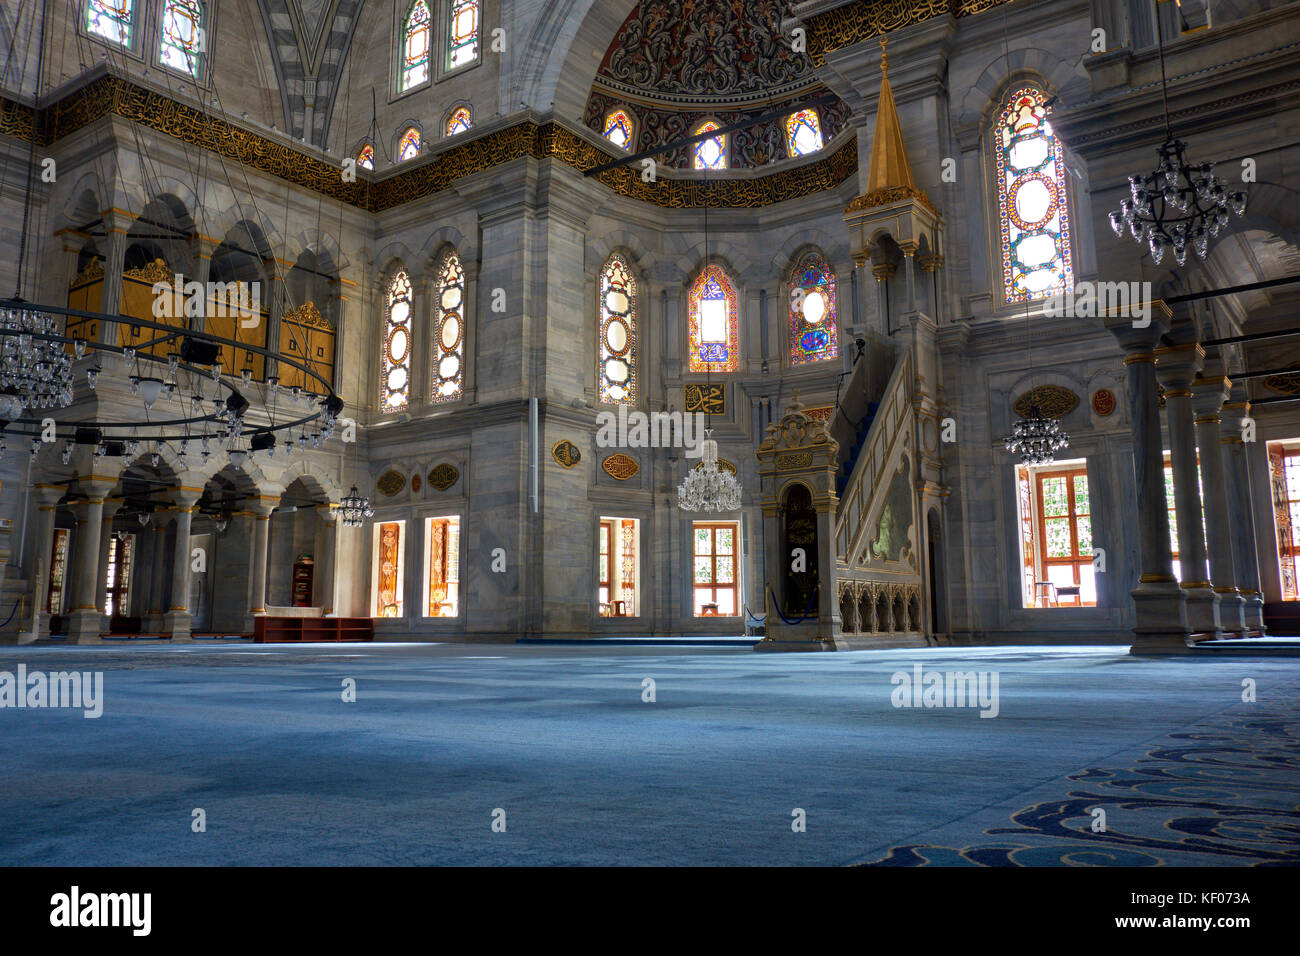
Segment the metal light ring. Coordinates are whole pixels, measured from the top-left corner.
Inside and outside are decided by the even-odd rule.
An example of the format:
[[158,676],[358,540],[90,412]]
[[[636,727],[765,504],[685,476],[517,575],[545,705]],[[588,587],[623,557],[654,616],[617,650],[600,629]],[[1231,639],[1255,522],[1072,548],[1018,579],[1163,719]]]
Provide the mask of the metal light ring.
[[[88,421],[56,423],[56,441],[59,434],[58,425],[68,426],[74,436],[77,428],[116,429],[125,431],[186,424],[204,421],[216,421],[215,416],[209,416],[170,420],[162,422],[114,422]],[[204,439],[221,440],[223,436],[215,433],[137,434],[103,435],[101,441],[199,441]],[[237,437],[246,437],[262,433],[273,433],[296,428],[319,419],[324,412],[319,411],[307,416],[278,424],[262,426],[249,426],[237,433]],[[39,424],[39,420],[27,419],[17,419],[4,429],[4,435],[27,436],[35,437],[41,435],[43,430],[39,427],[31,429],[17,428],[13,425]]]
[[[38,305],[13,299],[0,299],[0,310],[11,309],[50,313],[156,330],[170,336],[183,336],[240,350],[254,352],[274,361],[292,366],[319,382],[326,390],[326,398],[336,397],[331,383],[305,364],[263,347],[216,335],[210,332],[184,329],[134,317],[52,306]],[[132,346],[120,346],[49,333],[23,332],[16,330],[0,329],[6,335],[25,334],[74,345],[78,341],[86,342],[87,349],[120,354]],[[167,364],[167,359],[137,354],[136,358]]]

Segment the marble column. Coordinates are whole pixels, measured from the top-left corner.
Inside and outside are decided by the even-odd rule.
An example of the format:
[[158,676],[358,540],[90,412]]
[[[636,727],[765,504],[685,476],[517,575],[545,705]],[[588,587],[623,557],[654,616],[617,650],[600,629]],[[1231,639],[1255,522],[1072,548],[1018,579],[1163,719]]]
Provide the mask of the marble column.
[[101,612],[101,630],[107,634],[109,630],[110,619],[107,613],[107,571],[114,543],[113,536],[113,523],[117,513],[124,503],[121,498],[105,499],[102,511],[98,565],[100,569],[96,584],[96,606]]
[[1235,575],[1233,582],[1243,602],[1243,621],[1248,630],[1263,633],[1265,628],[1262,616],[1263,600],[1260,585],[1257,544],[1243,434],[1250,417],[1250,403],[1244,400],[1244,384],[1231,389],[1230,398],[1238,399],[1225,403],[1221,413],[1221,443],[1230,541]]
[[163,629],[163,615],[166,609],[164,589],[166,565],[166,532],[168,518],[165,512],[153,512],[151,519],[153,526],[147,613],[145,613],[143,627],[148,633],[160,633]]
[[1174,485],[1176,523],[1182,588],[1186,594],[1188,621],[1191,632],[1210,639],[1222,636],[1218,597],[1213,590],[1208,572],[1198,469],[1191,384],[1203,366],[1204,352],[1196,342],[1156,349],[1158,382],[1165,388],[1167,420]]
[[876,293],[877,305],[874,330],[882,337],[887,336],[891,322],[890,311],[887,290],[887,284],[894,276],[897,268],[895,264],[888,262],[883,262],[872,265],[872,273],[876,281]]
[[1130,652],[1134,654],[1187,652],[1190,634],[1185,595],[1172,573],[1172,556],[1163,474],[1163,461],[1154,350],[1168,328],[1171,313],[1162,301],[1150,302],[1150,322],[1142,326],[1126,312],[1104,317],[1104,324],[1124,349],[1137,496],[1136,507],[1140,546],[1140,574],[1138,587],[1132,593],[1136,611],[1135,640]]
[[107,570],[100,562],[101,549],[100,544],[105,497],[115,482],[92,480],[80,482],[81,490],[88,496],[76,504],[77,523],[72,544],[73,558],[73,610],[68,616],[68,636],[71,643],[98,643],[101,638],[102,615],[99,607],[95,604],[99,580]]
[[1206,523],[1207,547],[1211,584],[1220,601],[1220,618],[1222,629],[1236,637],[1245,632],[1244,602],[1236,584],[1236,571],[1230,529],[1230,519],[1220,441],[1221,409],[1232,385],[1225,376],[1197,378],[1192,385],[1195,424],[1201,469]]
[[313,594],[313,604],[322,608],[322,613],[327,616],[334,613],[335,597],[335,581],[337,526],[336,506],[327,503],[316,506],[315,560]]
[[250,565],[250,580],[249,617],[246,621],[246,631],[250,632],[254,629],[251,618],[265,616],[267,567],[270,517],[279,499],[262,496],[249,500],[249,510],[253,513],[254,519],[252,533],[252,551]]
[[[28,643],[49,636],[50,616],[46,609],[49,595],[49,581],[51,564],[53,559],[53,538],[55,526],[57,503],[66,490],[62,485],[39,484],[35,486],[37,509],[36,520],[34,524],[34,542],[32,572],[34,577],[32,626],[21,642]],[[65,588],[67,582],[65,567]]]
[[175,543],[172,558],[171,594],[167,612],[162,616],[162,626],[164,633],[169,633],[173,642],[185,642],[191,640],[192,616],[188,607],[192,565],[191,542],[191,530],[193,514],[202,490],[180,488],[172,491],[173,503],[171,511],[175,524]]

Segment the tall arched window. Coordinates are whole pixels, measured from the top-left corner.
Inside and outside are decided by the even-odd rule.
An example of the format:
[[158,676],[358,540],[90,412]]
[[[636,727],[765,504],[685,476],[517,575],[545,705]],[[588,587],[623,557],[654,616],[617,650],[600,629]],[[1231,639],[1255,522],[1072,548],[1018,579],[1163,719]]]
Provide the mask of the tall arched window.
[[998,193],[998,209],[1004,296],[1007,302],[1022,302],[1043,297],[1073,284],[1067,197],[1060,144],[1048,122],[1044,93],[1027,86],[1016,90],[1006,99],[993,131]]
[[480,6],[480,0],[451,0],[449,14],[447,48],[447,69],[453,69],[475,61],[478,57]]
[[159,57],[163,65],[194,77],[199,77],[200,55],[206,52],[206,38],[203,20],[203,10],[198,0],[166,0],[161,17]]
[[714,264],[705,267],[691,287],[688,298],[689,356],[688,368],[690,372],[736,372],[739,368],[739,335],[738,296],[735,285],[721,266]]
[[837,300],[835,278],[823,257],[815,251],[809,251],[798,260],[791,274],[791,297],[789,323],[789,355],[791,365],[834,359],[838,354]]
[[466,282],[463,268],[456,252],[449,248],[442,256],[435,271],[434,291],[435,313],[435,340],[431,400],[436,403],[456,401],[462,397],[464,385],[464,359]]
[[402,33],[400,91],[405,91],[421,84],[429,79],[431,25],[430,10],[424,0],[414,0],[407,14]]
[[818,115],[815,109],[809,108],[790,114],[785,123],[787,150],[791,157],[797,157],[821,150],[823,146],[823,140],[820,128]]
[[[693,168],[698,169],[718,170],[727,168],[726,141],[726,133],[697,142],[693,147]],[[697,126],[694,131],[693,135],[705,133],[721,128],[719,123],[712,120],[707,120]]]
[[356,157],[356,164],[360,167],[369,170],[374,170],[374,151],[373,144],[366,143],[359,150]]
[[410,398],[412,288],[407,272],[400,269],[393,274],[386,291],[386,308],[385,331],[382,347],[381,374],[381,412],[399,411],[408,407]]
[[605,263],[599,278],[599,325],[598,368],[597,372],[599,401],[608,404],[634,405],[637,399],[638,330],[638,290],[635,275],[626,260],[619,253],[613,253]]
[[86,29],[91,34],[126,47],[130,47],[133,24],[135,0],[88,0],[86,7]]
[[621,109],[615,109],[608,114],[605,119],[603,133],[605,138],[623,150],[630,150],[633,140],[633,123],[628,111]]
[[449,137],[469,130],[472,126],[472,115],[468,106],[457,107],[448,117],[445,126],[445,135]]
[[420,131],[414,127],[408,127],[401,136],[398,143],[397,154],[399,162],[408,160],[418,155],[420,148]]

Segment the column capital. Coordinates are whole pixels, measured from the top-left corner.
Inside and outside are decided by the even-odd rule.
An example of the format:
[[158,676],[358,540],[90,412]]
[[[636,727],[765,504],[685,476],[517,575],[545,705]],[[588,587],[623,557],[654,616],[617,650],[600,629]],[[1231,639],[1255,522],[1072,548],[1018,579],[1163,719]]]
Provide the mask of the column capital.
[[[1152,302],[1137,304],[1131,303],[1124,307],[1109,310],[1100,320],[1106,329],[1112,333],[1126,354],[1126,361],[1154,361],[1154,354],[1162,337],[1169,331],[1173,313],[1161,299]],[[1134,312],[1144,306],[1149,310],[1149,316],[1144,325],[1135,324]]]
[[180,486],[170,489],[171,507],[172,511],[192,511],[202,495],[204,489],[184,486]]
[[1159,347],[1155,349],[1157,381],[1165,388],[1167,397],[1190,397],[1190,384],[1203,368],[1205,354],[1199,343],[1191,342],[1172,346]]
[[105,498],[103,503],[102,518],[103,522],[111,522],[125,503],[124,499],[120,498]]
[[259,495],[245,499],[246,507],[258,520],[267,520],[281,500],[279,496],[271,496]]
[[1212,421],[1217,420],[1221,410],[1230,392],[1231,384],[1225,376],[1214,376],[1214,377],[1194,379],[1190,387],[1193,397],[1193,406],[1198,422]]

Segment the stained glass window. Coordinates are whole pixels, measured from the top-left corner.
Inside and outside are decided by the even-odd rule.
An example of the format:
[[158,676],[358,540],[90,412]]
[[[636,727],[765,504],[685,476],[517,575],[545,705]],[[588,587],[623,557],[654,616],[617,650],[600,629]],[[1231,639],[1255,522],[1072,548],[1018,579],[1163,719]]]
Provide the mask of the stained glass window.
[[690,289],[688,300],[689,352],[689,372],[734,372],[740,369],[738,295],[735,286],[721,266],[714,264],[704,268]]
[[785,125],[787,148],[790,156],[797,157],[821,150],[823,146],[823,141],[816,109],[809,108],[797,112],[787,117]]
[[443,255],[435,272],[435,357],[431,398],[434,403],[451,402],[462,398],[464,381],[465,294],[466,286],[463,268],[455,251],[449,249]]
[[381,368],[381,412],[400,411],[408,407],[410,394],[411,348],[411,285],[407,272],[399,269],[391,278],[387,290],[386,319]]
[[415,0],[408,13],[403,30],[401,78],[400,90],[405,91],[425,82],[429,79],[429,70],[431,23],[430,10],[424,0]]
[[603,403],[633,405],[637,398],[637,364],[638,342],[637,313],[637,281],[626,260],[616,252],[606,262],[599,277],[599,330],[598,365],[599,401]]
[[205,52],[205,36],[202,7],[197,0],[167,0],[164,6],[161,20],[160,59],[163,65],[195,77],[199,75],[200,54]]
[[472,117],[470,109],[464,105],[454,110],[448,118],[445,127],[445,136],[452,136],[469,130],[472,125]]
[[1022,88],[1012,93],[998,119],[994,135],[998,183],[999,219],[1004,294],[1009,303],[1041,298],[1067,286],[1073,279],[1068,210],[1061,147],[1048,121],[1043,92],[1032,88]]
[[374,170],[374,149],[372,144],[367,143],[361,147],[357,154],[356,159],[357,165],[368,170]]
[[86,28],[89,33],[127,47],[131,46],[131,34],[133,22],[134,0],[88,0],[86,11]]
[[420,133],[415,127],[408,127],[399,140],[397,152],[399,161],[406,161],[418,155],[420,147]]
[[447,68],[452,69],[473,62],[478,56],[480,0],[451,0],[448,36]]
[[[726,135],[723,134],[700,141],[693,146],[693,164],[695,169],[719,170],[727,168],[726,145]],[[721,128],[717,122],[711,120],[701,123],[695,130],[695,135],[709,132]]]
[[835,278],[828,265],[820,254],[810,251],[798,260],[791,275],[791,305],[789,321],[789,355],[791,365],[834,359],[838,356],[837,304]]
[[633,126],[631,118],[625,110],[617,109],[610,112],[605,119],[603,134],[605,138],[623,150],[630,150],[633,140]]

